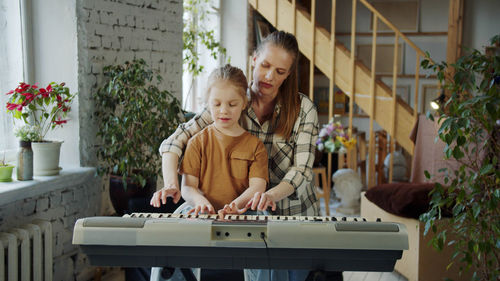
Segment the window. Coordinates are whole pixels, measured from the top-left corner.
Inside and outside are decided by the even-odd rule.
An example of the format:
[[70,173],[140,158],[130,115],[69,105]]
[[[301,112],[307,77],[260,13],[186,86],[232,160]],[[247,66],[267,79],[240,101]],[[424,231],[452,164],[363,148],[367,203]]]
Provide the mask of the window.
[[13,161],[15,157],[15,152],[17,148],[16,139],[14,135],[14,126],[12,118],[6,111],[6,103],[8,99],[7,92],[15,88],[19,82],[23,80],[23,65],[21,17],[20,4],[18,1],[4,0],[0,0],[0,104],[1,108],[0,113],[0,160],[5,152],[6,161]]
[[[200,112],[204,107],[203,103],[206,83],[208,76],[213,69],[219,66],[226,59],[217,54],[217,59],[213,58],[212,53],[219,51],[218,49],[212,50],[207,49],[205,45],[201,43],[201,41],[198,36],[195,45],[195,51],[199,56],[198,64],[203,66],[203,71],[197,76],[188,71],[185,61],[183,65],[183,109],[194,112]],[[214,38],[215,42],[220,42],[221,34],[220,25],[221,21],[220,10],[220,0],[197,0],[195,1],[184,1],[184,12],[183,16],[184,24],[184,32],[188,31],[190,25],[192,29],[191,32],[198,33],[196,32],[213,31]],[[186,57],[186,46],[183,52],[183,57]]]

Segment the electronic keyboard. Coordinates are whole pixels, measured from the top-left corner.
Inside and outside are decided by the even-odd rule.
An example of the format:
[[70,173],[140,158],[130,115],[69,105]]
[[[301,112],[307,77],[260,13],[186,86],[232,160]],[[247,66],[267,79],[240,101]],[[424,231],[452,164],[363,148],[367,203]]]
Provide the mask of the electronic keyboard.
[[92,265],[107,266],[142,267],[164,267],[162,266],[185,268],[192,267],[228,269],[258,268],[265,269],[319,269],[327,271],[393,271],[395,263],[402,255],[402,251],[408,249],[408,236],[406,227],[402,224],[377,220],[370,222],[358,217],[284,216],[244,215],[226,215],[223,219],[216,215],[203,214],[199,215],[144,213],[134,213],[120,217],[92,217],[79,219],[75,224],[73,236],[73,244],[79,245],[88,256]]

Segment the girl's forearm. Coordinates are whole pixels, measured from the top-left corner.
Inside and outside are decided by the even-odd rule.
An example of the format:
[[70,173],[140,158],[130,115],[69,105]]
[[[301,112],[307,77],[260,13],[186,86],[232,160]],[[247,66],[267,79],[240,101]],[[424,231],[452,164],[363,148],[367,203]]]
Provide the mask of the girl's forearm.
[[183,185],[181,191],[181,193],[183,198],[189,205],[194,206],[202,204],[208,204],[210,203],[206,197],[201,193],[199,189],[188,185]]

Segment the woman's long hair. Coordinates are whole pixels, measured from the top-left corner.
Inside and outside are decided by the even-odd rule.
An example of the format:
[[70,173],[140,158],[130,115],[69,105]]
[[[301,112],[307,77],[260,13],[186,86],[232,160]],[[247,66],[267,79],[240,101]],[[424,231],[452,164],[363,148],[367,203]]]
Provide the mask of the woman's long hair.
[[275,111],[273,115],[272,120],[275,129],[275,133],[287,139],[290,137],[295,122],[298,117],[300,110],[300,99],[298,93],[298,77],[297,70],[299,50],[297,40],[293,34],[283,31],[275,31],[264,38],[260,45],[257,47],[256,52],[258,54],[269,44],[279,47],[288,52],[292,56],[293,60],[288,77],[283,82],[279,89],[279,92],[277,96],[277,103],[281,105],[281,109],[278,117]]

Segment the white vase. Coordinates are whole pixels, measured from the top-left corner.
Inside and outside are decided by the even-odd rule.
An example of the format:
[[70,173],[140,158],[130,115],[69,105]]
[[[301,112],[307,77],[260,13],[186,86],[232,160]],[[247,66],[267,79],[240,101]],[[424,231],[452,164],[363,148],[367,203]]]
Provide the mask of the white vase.
[[33,172],[35,176],[44,176],[57,175],[61,169],[59,166],[60,149],[61,147],[62,141],[49,141],[45,142],[32,142],[33,158]]

